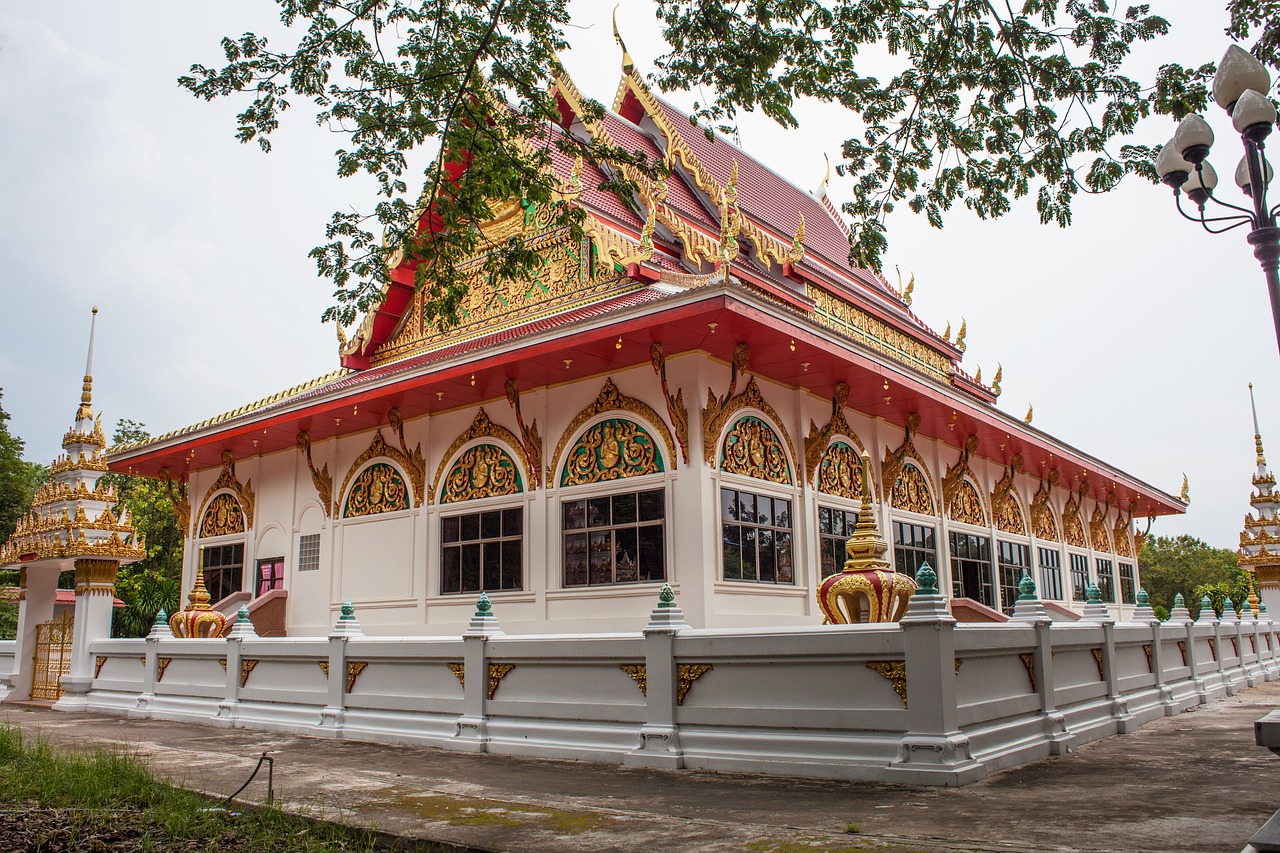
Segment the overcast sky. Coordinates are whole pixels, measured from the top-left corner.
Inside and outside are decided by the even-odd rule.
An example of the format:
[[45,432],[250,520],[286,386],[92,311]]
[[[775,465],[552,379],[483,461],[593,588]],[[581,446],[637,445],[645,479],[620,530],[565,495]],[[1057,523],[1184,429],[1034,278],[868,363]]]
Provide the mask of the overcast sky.
[[[370,185],[335,178],[332,152],[341,141],[314,126],[303,104],[289,116],[270,156],[234,140],[234,103],[200,103],[174,83],[191,63],[219,64],[221,36],[271,28],[276,4],[264,0],[200,3],[155,0],[124,5],[96,2],[6,5],[0,13],[0,271],[3,291],[0,379],[12,431],[27,441],[27,459],[50,462],[77,404],[92,304],[101,306],[94,370],[96,407],[110,426],[123,417],[144,422],[153,434],[188,425],[335,368],[334,329],[318,322],[330,294],[308,257],[333,209],[371,206]],[[1169,190],[1130,179],[1114,194],[1077,200],[1071,229],[1039,225],[1032,203],[993,223],[954,210],[941,231],[906,213],[891,218],[886,268],[917,276],[913,310],[938,330],[968,318],[967,368],[991,380],[998,360],[1004,364],[1002,407],[1020,417],[1033,402],[1037,427],[1175,495],[1186,471],[1193,500],[1185,517],[1157,521],[1154,534],[1192,533],[1219,547],[1235,547],[1248,502],[1254,453],[1246,383],[1256,384],[1263,435],[1280,455],[1280,384],[1275,337],[1264,279],[1241,230],[1215,237],[1177,216]],[[742,118],[742,146],[801,187],[817,187],[827,152],[835,161],[853,122],[838,109],[802,104],[800,132],[785,132],[760,116]],[[1173,22],[1173,35],[1137,52],[1130,72],[1148,81],[1162,61],[1217,61],[1226,47],[1222,0],[1152,0],[1153,9]],[[579,0],[566,66],[586,94],[610,104],[620,74],[605,2]],[[626,0],[618,14],[632,54],[643,71],[662,50],[650,1]],[[1242,151],[1224,113],[1207,115],[1220,137],[1211,159],[1227,184]],[[1164,117],[1144,124],[1135,142],[1158,145],[1171,135],[1173,122]],[[835,177],[830,191],[838,201],[849,197],[849,182]],[[669,99],[689,107],[698,93],[669,93]]]

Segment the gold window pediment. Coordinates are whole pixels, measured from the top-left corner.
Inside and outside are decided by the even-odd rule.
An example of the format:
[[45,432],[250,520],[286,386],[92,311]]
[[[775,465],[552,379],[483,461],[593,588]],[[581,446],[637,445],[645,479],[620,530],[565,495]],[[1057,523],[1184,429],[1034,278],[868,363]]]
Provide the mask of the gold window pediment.
[[903,461],[899,474],[892,488],[890,504],[897,509],[932,516],[936,514],[931,484],[922,465],[914,461]]
[[793,482],[790,463],[782,440],[777,431],[768,423],[756,415],[746,414],[734,421],[725,436],[721,446],[720,463],[721,471],[790,486]]
[[1133,557],[1133,549],[1131,543],[1130,521],[1122,515],[1118,515],[1113,531],[1113,538],[1116,555],[1128,557]]
[[986,513],[980,493],[971,480],[964,478],[957,483],[954,494],[949,505],[947,514],[949,519],[956,522],[982,527],[987,526],[987,520]]
[[[524,479],[519,472],[523,469],[532,483],[535,472],[520,440],[512,431],[491,421],[485,409],[481,406],[470,426],[457,437],[445,453],[431,485],[431,494],[438,495],[441,503],[446,503],[520,493],[524,491]],[[459,459],[458,454],[467,445],[484,439],[491,439],[466,450]]]
[[252,528],[256,498],[251,479],[241,483],[236,476],[234,455],[228,450],[222,454],[222,469],[217,479],[208,489],[202,502],[199,516],[202,528],[212,501],[219,492],[228,492],[232,494],[239,510],[243,515],[241,531]]
[[819,492],[852,500],[860,500],[862,493],[862,472],[860,451],[842,439],[835,439],[828,446],[822,455],[817,467],[817,488]]
[[343,511],[343,518],[356,518],[410,509],[409,490],[403,474],[390,463],[375,460],[356,474],[346,498]]
[[1063,516],[1064,541],[1069,545],[1080,548],[1089,547],[1086,539],[1082,522],[1077,511],[1072,510],[1070,504]]
[[997,505],[993,509],[997,530],[1023,536],[1027,535],[1026,519],[1018,499],[1014,492],[1010,491],[1005,493]]
[[[640,400],[622,394],[611,378],[606,380],[596,399],[577,414],[560,436],[548,472],[548,479],[563,466],[560,480],[561,486],[615,479],[665,471],[668,459],[675,468],[675,443],[667,424],[652,407]],[[592,448],[594,462],[584,447],[584,440],[594,443],[598,439],[600,444]],[[607,414],[612,416],[594,424],[579,436],[579,432],[586,424]],[[624,448],[618,430],[623,427],[632,446]],[[614,424],[611,436],[605,437],[604,424],[610,421]],[[566,447],[576,438],[574,445],[566,458]],[[576,466],[576,473],[570,473],[571,462]]]
[[1097,505],[1089,524],[1090,544],[1095,551],[1113,553],[1113,550],[1106,521],[1106,516],[1101,505]]
[[244,514],[240,505],[231,491],[224,491],[216,495],[209,503],[202,517],[198,535],[201,539],[245,532],[246,526]]
[[1031,510],[1031,518],[1033,535],[1038,539],[1057,542],[1061,541],[1058,522],[1054,511],[1050,503],[1050,490],[1042,480],[1040,487],[1033,499]]
[[[338,495],[340,500],[346,495],[343,516],[350,517],[345,508],[350,502],[350,494],[354,491],[353,478],[363,471],[367,463],[376,459],[389,460],[389,465],[400,479],[401,486],[406,482],[405,477],[407,471],[407,481],[412,487],[412,500],[406,492],[404,509],[423,502],[425,473],[425,467],[419,444],[411,455],[387,444],[379,427],[374,434],[369,447],[353,462],[346,475]],[[388,417],[397,433],[402,447],[407,450],[404,440],[403,423],[397,409],[388,411]],[[380,478],[380,486],[395,486],[384,473]],[[386,503],[381,494],[375,504],[381,506]],[[373,482],[365,482],[365,488],[372,488]],[[369,511],[361,511],[361,515],[375,514]],[[392,511],[381,509],[376,512]]]

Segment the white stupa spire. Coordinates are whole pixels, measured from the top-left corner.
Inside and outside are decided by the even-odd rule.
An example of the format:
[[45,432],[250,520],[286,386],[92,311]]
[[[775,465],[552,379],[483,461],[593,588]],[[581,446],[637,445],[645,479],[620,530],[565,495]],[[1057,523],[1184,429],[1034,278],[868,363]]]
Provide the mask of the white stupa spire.
[[82,395],[75,419],[77,425],[86,420],[92,420],[93,416],[92,407],[92,367],[94,340],[96,329],[96,317],[99,309],[95,305],[92,309],[91,329],[83,383]]

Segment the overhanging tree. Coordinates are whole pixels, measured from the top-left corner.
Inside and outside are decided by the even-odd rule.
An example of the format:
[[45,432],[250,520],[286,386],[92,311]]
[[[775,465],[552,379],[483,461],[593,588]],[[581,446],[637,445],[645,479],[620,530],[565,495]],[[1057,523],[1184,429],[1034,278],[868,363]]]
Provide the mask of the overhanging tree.
[[[1168,65],[1147,85],[1120,71],[1134,44],[1161,37],[1170,25],[1144,4],[1117,8],[1103,0],[848,0],[762,0],[731,4],[713,0],[654,0],[669,52],[658,60],[654,81],[665,89],[704,87],[715,96],[694,113],[705,128],[724,127],[742,111],[758,109],[785,126],[795,126],[795,99],[813,98],[847,107],[859,132],[843,142],[841,171],[853,179],[851,259],[877,271],[887,244],[884,218],[902,203],[937,227],[958,203],[982,218],[1004,216],[1018,197],[1034,196],[1041,221],[1067,226],[1077,193],[1110,191],[1128,172],[1150,175],[1150,148],[1114,148],[1151,111],[1180,115],[1204,106],[1211,66]],[[276,0],[282,22],[299,37],[281,50],[253,32],[222,40],[225,66],[195,65],[179,84],[205,99],[245,94],[250,101],[238,117],[238,139],[270,149],[270,138],[297,97],[311,101],[320,125],[346,139],[336,153],[339,176],[372,175],[381,198],[367,210],[334,212],[323,244],[311,251],[322,275],[333,281],[335,302],[323,317],[346,325],[377,302],[389,276],[389,259],[418,258],[416,285],[428,289],[428,319],[453,320],[468,281],[457,266],[484,249],[484,272],[494,281],[527,275],[539,259],[518,241],[486,246],[479,227],[490,218],[492,199],[547,204],[556,189],[549,170],[548,129],[561,119],[550,91],[571,18],[564,0],[355,0]],[[1267,0],[1233,0],[1236,27],[1265,20],[1264,44],[1275,41]],[[626,157],[587,140],[559,140],[593,159]],[[562,205],[556,224],[574,229],[576,211]],[[421,179],[412,164],[426,157]],[[625,184],[612,187],[631,202]]]

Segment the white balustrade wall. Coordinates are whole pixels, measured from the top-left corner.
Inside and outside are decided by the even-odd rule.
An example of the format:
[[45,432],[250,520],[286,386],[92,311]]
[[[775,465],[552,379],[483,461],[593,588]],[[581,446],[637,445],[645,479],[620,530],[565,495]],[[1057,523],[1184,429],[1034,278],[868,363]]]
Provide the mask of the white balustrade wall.
[[[97,670],[89,692],[64,696],[59,708],[463,750],[580,759],[637,765],[953,785],[1141,725],[1279,676],[1278,625],[1270,620],[1039,623],[955,624],[934,596],[916,596],[902,624],[752,629],[691,629],[661,609],[641,634],[503,635],[492,617],[475,621],[463,637],[374,638],[350,631],[325,638],[274,638],[98,640],[91,647]],[[11,666],[12,644],[0,644],[0,672]]]

